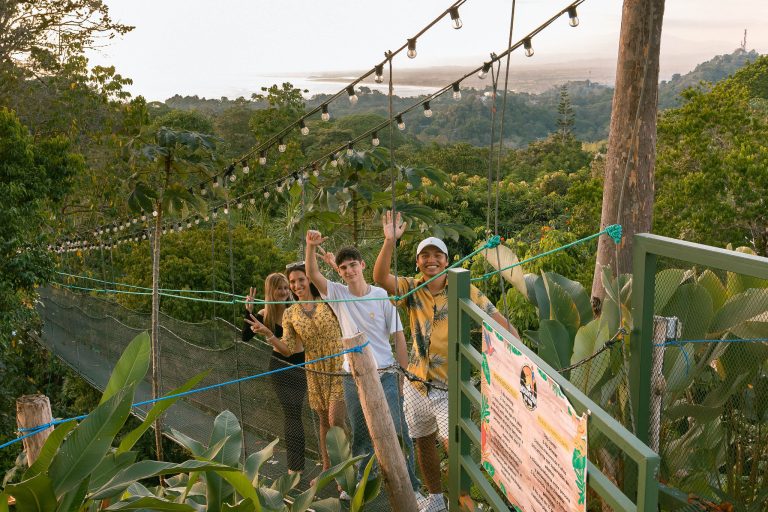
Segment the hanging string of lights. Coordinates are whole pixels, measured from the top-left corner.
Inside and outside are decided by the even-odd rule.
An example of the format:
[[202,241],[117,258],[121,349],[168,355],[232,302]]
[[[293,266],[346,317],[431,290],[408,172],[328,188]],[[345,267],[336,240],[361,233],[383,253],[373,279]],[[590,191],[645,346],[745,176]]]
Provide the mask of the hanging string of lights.
[[[182,231],[185,224],[188,228],[217,217],[219,207],[228,215],[230,205],[234,204],[241,210],[247,198],[251,204],[255,203],[255,195],[260,192],[268,199],[272,186],[280,194],[286,186],[308,179],[310,170],[317,177],[321,164],[329,164],[333,167],[337,166],[340,154],[354,155],[354,145],[369,138],[372,147],[380,146],[379,132],[391,124],[388,119],[298,169],[290,172],[237,197],[223,201],[209,210],[210,214],[194,214],[182,219],[169,221],[163,228],[163,234]],[[394,121],[400,131],[407,129],[403,116],[422,106],[424,117],[432,117],[431,101],[450,91],[454,100],[459,101],[461,97],[460,83],[477,72],[479,79],[485,78],[492,65],[522,46],[527,57],[533,56],[532,39],[566,13],[569,18],[569,26],[578,27],[577,7],[587,0],[574,1],[499,54],[492,53],[489,60],[394,115]],[[108,248],[130,241],[138,242],[149,238],[149,228],[145,227],[135,232],[104,244],[92,244],[83,239],[82,234],[67,237],[62,243],[57,242],[48,248],[56,252],[69,252],[86,248]],[[355,84],[375,71],[382,71],[387,60],[405,48],[415,51],[415,40],[448,13],[454,21],[453,28],[460,28],[461,21],[458,17],[458,6],[467,0],[461,0],[453,5],[404,45],[375,68],[352,83]],[[304,121],[306,117],[319,111],[322,119],[329,118],[327,104],[345,91],[355,93],[352,85],[335,94],[331,99],[279,132],[271,141],[277,140],[279,152],[285,144],[282,136],[298,125],[302,133],[307,135],[308,129]],[[146,223],[148,216],[143,211],[140,216],[135,216],[131,219],[101,226],[93,230],[94,238],[117,233],[137,224],[139,220]],[[260,164],[266,164],[266,147],[269,142],[252,149],[246,156],[251,156],[258,151]],[[235,182],[235,164],[231,163],[224,171],[222,183]],[[206,195],[206,184],[210,182],[215,189],[221,185],[217,174],[211,181],[206,180],[199,184],[201,195]],[[250,170],[245,157],[241,159],[243,174],[248,174]]]

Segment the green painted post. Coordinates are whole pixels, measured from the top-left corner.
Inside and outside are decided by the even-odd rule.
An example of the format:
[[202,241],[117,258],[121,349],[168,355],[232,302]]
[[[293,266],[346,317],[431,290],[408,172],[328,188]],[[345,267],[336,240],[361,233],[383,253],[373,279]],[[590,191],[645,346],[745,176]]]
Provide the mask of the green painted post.
[[656,255],[647,251],[643,236],[635,235],[633,245],[633,261],[632,308],[633,328],[630,338],[630,370],[629,377],[635,436],[644,443],[648,444],[650,410],[653,319],[654,297],[655,293]]
[[469,345],[471,318],[460,308],[460,302],[470,298],[470,272],[465,269],[451,269],[448,273],[449,310],[448,315],[448,377],[449,399],[449,469],[448,474],[449,510],[459,510],[459,500],[462,490],[469,492],[470,478],[462,466],[462,460],[470,456],[470,442],[459,426],[460,419],[470,420],[470,407],[469,398],[461,392],[461,382],[471,386],[469,364],[461,353],[460,346]]

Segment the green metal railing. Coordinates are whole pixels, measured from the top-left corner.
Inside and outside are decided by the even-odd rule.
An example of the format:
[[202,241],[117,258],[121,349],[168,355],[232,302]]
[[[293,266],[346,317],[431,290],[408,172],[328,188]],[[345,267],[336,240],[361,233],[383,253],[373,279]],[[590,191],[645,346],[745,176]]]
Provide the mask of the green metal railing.
[[[488,479],[486,474],[472,454],[473,448],[480,447],[480,431],[472,416],[472,407],[480,409],[481,395],[471,379],[471,372],[481,368],[482,354],[470,344],[470,328],[475,324],[488,323],[495,331],[506,332],[503,328],[470,300],[470,272],[463,269],[452,269],[448,274],[449,308],[449,433],[449,466],[448,485],[451,510],[460,510],[459,499],[461,495],[470,493],[473,488],[496,512],[511,510],[502,495]],[[589,430],[597,429],[630,459],[637,464],[636,496],[628,497],[612,482],[612,475],[605,475],[589,460],[587,464],[588,487],[615,511],[657,511],[658,499],[658,483],[656,477],[659,465],[659,456],[527,347],[510,336],[509,338],[515,347],[532,360],[558,384],[578,413],[590,411]]]
[[[633,254],[633,288],[632,305],[633,331],[631,336],[630,387],[632,407],[634,411],[634,428],[637,438],[644,443],[649,443],[651,436],[651,412],[654,395],[652,391],[652,361],[654,346],[653,332],[654,328],[654,314],[659,314],[656,302],[665,291],[657,288],[659,272],[672,266],[699,276],[706,269],[754,278],[768,280],[768,259],[750,254],[649,234],[634,235]],[[689,495],[695,489],[678,490],[661,485],[659,499],[664,510],[689,509]],[[672,474],[677,468],[674,461],[664,458],[663,463]],[[686,310],[689,320],[698,318],[696,309],[692,304],[690,310]],[[676,348],[680,351],[687,340],[683,339]],[[756,453],[753,463],[759,463],[759,452]],[[696,364],[696,360],[691,356],[690,366]],[[711,343],[716,344],[724,340],[712,339]],[[724,279],[724,286],[728,288],[728,279]],[[664,453],[661,445],[658,453]],[[701,343],[708,340],[694,340]],[[712,468],[713,473],[717,472],[717,468]],[[742,340],[746,342],[761,340]]]

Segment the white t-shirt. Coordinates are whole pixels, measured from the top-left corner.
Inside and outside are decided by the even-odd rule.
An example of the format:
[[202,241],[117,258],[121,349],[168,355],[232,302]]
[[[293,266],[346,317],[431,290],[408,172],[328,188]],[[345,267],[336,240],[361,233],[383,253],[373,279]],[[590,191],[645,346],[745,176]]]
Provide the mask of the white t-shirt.
[[[384,289],[376,286],[370,286],[370,292],[361,297],[353,296],[346,285],[327,280],[327,294],[323,295],[323,299],[332,300],[346,300],[350,302],[328,302],[338,317],[343,337],[351,337],[359,333],[365,333],[372,349],[378,368],[383,368],[394,364],[395,360],[390,343],[390,335],[403,330],[397,310],[387,298],[388,294]],[[345,355],[344,367],[345,371],[349,371],[349,363]]]

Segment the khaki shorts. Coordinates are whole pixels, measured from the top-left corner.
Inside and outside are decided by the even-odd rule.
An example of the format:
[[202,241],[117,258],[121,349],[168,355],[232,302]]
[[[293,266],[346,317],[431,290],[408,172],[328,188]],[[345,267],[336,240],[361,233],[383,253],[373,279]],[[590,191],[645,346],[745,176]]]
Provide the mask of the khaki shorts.
[[410,436],[414,438],[426,437],[437,431],[440,439],[447,440],[449,432],[448,423],[448,391],[432,388],[426,396],[413,386],[411,382],[405,378],[403,387],[404,407],[404,413]]

